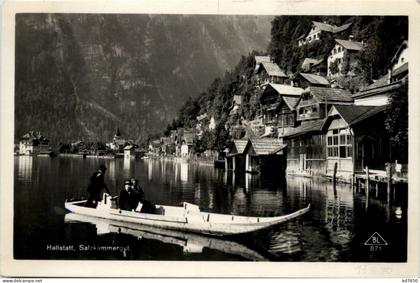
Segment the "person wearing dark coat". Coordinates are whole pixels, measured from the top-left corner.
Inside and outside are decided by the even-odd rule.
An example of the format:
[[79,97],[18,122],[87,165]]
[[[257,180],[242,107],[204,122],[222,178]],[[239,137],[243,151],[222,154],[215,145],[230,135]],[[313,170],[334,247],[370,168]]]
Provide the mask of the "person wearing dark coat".
[[131,186],[131,181],[127,180],[126,180],[124,184],[124,188],[120,191],[119,198],[119,208],[122,210],[126,210],[130,211],[132,210],[131,206],[131,202],[133,202],[129,199],[131,198],[130,194]]
[[94,173],[93,174],[90,179],[90,183],[88,187],[88,193],[89,195],[86,204],[87,207],[92,207],[96,208],[96,207],[98,203],[101,199],[100,195],[102,190],[105,189],[108,194],[110,194],[110,192],[104,180],[104,175],[107,169],[108,168],[104,165],[100,165],[99,170]]

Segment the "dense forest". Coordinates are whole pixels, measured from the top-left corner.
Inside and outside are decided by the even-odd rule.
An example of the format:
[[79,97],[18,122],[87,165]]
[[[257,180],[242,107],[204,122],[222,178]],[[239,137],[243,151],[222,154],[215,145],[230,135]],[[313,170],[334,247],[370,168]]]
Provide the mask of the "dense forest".
[[149,135],[161,131],[173,118],[189,96],[197,97],[215,78],[233,68],[242,55],[254,50],[265,50],[269,43],[271,17],[240,16],[170,15],[32,14],[17,14],[16,19],[15,99],[15,140],[31,130],[40,131],[55,144],[62,142],[68,143],[80,140],[95,142],[111,141],[117,127],[121,129],[123,136],[139,143],[146,140]]
[[[352,23],[351,29],[347,32],[340,34],[340,38],[345,39],[351,34],[356,41],[365,41],[367,47],[361,52],[358,59],[360,63],[355,75],[350,78],[344,76],[339,80],[340,85],[354,92],[367,85],[387,73],[391,59],[404,39],[408,39],[408,17],[367,17],[345,16],[341,17],[331,16],[278,16],[272,21],[271,34],[271,40],[267,52],[272,58],[287,74],[293,74],[300,71],[300,65],[306,57],[315,58],[326,58],[334,44],[334,36],[324,33],[320,40],[301,47],[297,46],[297,39],[310,29],[312,21],[320,21],[339,26],[348,23]],[[193,127],[197,124],[196,116],[205,113],[216,118],[218,126],[213,133],[205,133],[208,149],[222,150],[229,141],[230,137],[226,134],[226,128],[241,122],[238,116],[246,120],[255,119],[258,108],[258,92],[255,88],[253,72],[254,68],[254,55],[257,53],[253,52],[246,57],[242,57],[234,70],[225,73],[223,77],[215,79],[208,89],[195,98],[190,97],[181,109],[176,119],[166,128],[166,134],[172,129],[179,127]],[[244,99],[240,114],[233,117],[228,116],[234,95],[241,95]],[[405,139],[404,132],[395,128],[399,123],[388,117],[387,124],[390,132],[395,132],[397,140]],[[201,145],[195,149],[199,151],[206,147]],[[396,107],[400,112],[406,108],[402,107]],[[393,103],[398,103],[398,97],[393,99]],[[391,130],[393,124],[395,129]]]

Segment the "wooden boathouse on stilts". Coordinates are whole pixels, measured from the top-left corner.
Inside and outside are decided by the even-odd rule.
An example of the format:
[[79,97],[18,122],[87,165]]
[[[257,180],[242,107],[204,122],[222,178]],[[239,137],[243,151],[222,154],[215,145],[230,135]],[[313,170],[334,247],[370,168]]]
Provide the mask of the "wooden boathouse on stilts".
[[246,156],[245,158],[244,151],[246,146],[248,142],[248,140],[240,140],[238,139],[233,141],[232,145],[229,151],[226,155],[225,160],[225,168],[226,170],[230,170],[238,172],[241,171],[241,172],[245,171],[245,162]]
[[270,139],[249,139],[249,141],[246,145],[244,152],[245,156],[245,171],[249,173],[273,172],[277,174],[280,173],[285,174],[287,163],[286,145],[282,144],[278,139]]

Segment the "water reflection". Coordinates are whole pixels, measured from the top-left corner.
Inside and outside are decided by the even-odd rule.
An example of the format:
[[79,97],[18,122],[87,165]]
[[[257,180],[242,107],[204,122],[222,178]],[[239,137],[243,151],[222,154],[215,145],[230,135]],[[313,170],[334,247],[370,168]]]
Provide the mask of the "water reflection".
[[18,159],[18,174],[19,178],[25,182],[30,182],[31,180],[32,175],[33,157],[31,156],[19,156]]
[[218,238],[202,236],[202,235],[180,232],[172,230],[167,230],[154,227],[149,227],[145,225],[139,225],[128,223],[122,223],[117,221],[102,219],[70,213],[65,215],[64,222],[70,224],[76,222],[90,223],[96,226],[97,235],[109,234],[112,233],[132,235],[139,240],[145,239],[156,240],[166,244],[181,246],[184,254],[188,254],[203,253],[203,249],[206,248],[220,251],[224,253],[235,254],[250,260],[257,261],[261,261],[268,260],[258,252],[240,243],[230,240]]
[[[387,193],[386,186],[371,191],[367,202],[365,189],[353,190],[350,185],[337,184],[335,190],[331,182],[315,179],[291,177],[267,176],[263,174],[249,174],[226,171],[179,160],[130,160],[128,164],[122,158],[107,161],[108,170],[105,179],[112,193],[117,195],[125,178],[134,177],[139,180],[147,199],[156,204],[177,205],[184,201],[198,204],[203,210],[218,213],[255,216],[266,216],[283,215],[304,207],[311,202],[311,210],[308,214],[267,231],[248,236],[252,240],[257,242],[258,249],[246,243],[247,247],[251,246],[253,250],[264,251],[264,256],[271,260],[338,261],[372,261],[372,257],[367,254],[363,244],[373,232],[380,231],[382,236],[389,242],[387,257],[378,255],[373,258],[397,261],[405,261],[407,210],[407,188],[397,188]],[[62,241],[62,227],[64,214],[63,199],[86,195],[86,189],[90,176],[104,160],[92,158],[88,159],[59,157],[49,159],[23,156],[15,158],[15,243],[32,243],[30,244],[16,244],[14,248],[17,258],[49,258],[42,253],[41,241],[55,242]],[[171,248],[160,250],[160,255],[145,252],[146,259],[173,259]],[[213,256],[219,260],[231,260],[231,257],[219,253]],[[86,233],[78,225],[73,236]],[[185,251],[201,250],[198,246],[189,245]],[[199,255],[205,257],[206,248]]]

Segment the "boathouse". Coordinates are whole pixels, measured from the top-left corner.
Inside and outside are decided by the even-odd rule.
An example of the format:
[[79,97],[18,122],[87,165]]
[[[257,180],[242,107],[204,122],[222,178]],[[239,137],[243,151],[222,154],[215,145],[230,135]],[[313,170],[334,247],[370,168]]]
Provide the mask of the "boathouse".
[[326,163],[325,140],[322,129],[325,119],[315,120],[309,121],[295,128],[291,129],[285,134],[279,135],[279,139],[285,144],[286,144],[288,149],[287,154],[287,172],[291,174],[306,175],[324,175],[326,172]]
[[286,160],[287,154],[286,149],[286,145],[282,144],[278,139],[266,138],[262,139],[249,139],[244,150],[245,158],[245,171],[251,173],[271,172],[280,174],[284,174],[286,169]]
[[244,152],[246,146],[248,142],[249,141],[245,139],[243,140],[238,139],[234,140],[230,149],[225,158],[225,168],[226,170],[239,171],[245,171],[245,160],[246,158]]
[[323,125],[323,129],[326,139],[326,153],[327,158],[326,171],[327,175],[332,176],[336,167],[336,176],[345,179],[352,179],[353,173],[362,172],[366,166],[373,170],[385,170],[385,164],[388,160],[389,156],[389,143],[384,125],[386,106],[371,106],[337,105],[332,107],[326,120]]
[[135,148],[134,146],[130,144],[130,145],[125,146],[124,149],[124,158],[130,159],[131,157],[135,157]]

